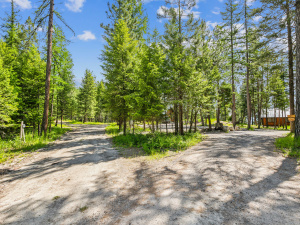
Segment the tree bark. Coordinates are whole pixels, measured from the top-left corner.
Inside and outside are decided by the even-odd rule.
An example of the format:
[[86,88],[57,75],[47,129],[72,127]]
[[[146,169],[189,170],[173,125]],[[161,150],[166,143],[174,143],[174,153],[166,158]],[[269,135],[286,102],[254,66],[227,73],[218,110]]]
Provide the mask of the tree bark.
[[174,107],[174,111],[175,121],[174,119],[175,125],[175,133],[177,136],[178,132],[178,104],[176,103]]
[[246,46],[246,67],[247,71],[246,73],[247,91],[247,109],[248,125],[248,129],[250,129],[251,125],[251,104],[249,88],[249,75],[250,77],[249,68],[249,60],[248,43],[248,29],[247,12],[247,0],[245,0],[244,6],[245,8],[245,28]]
[[296,0],[296,108],[295,131],[295,138],[299,138],[300,136],[300,0]]
[[193,121],[193,108],[191,112],[191,117],[190,124],[189,133],[191,133]]
[[48,119],[49,108],[50,92],[51,69],[52,59],[52,42],[53,24],[53,20],[54,4],[54,0],[50,0],[50,9],[49,16],[48,31],[47,50],[47,60],[46,71],[45,90],[44,111],[43,115],[42,128],[43,133],[44,131],[44,136],[46,136],[47,135]]
[[[293,58],[293,47],[292,30],[291,25],[290,6],[290,1],[288,0],[286,0],[286,9],[287,21],[287,25],[288,45],[288,51],[289,71],[289,87],[290,107],[290,114],[293,115],[295,114],[294,101],[294,83]],[[295,123],[293,122],[291,122],[291,132],[294,132],[295,130]]]
[[232,90],[232,121],[233,127],[235,130],[236,124],[236,111],[235,94],[235,88],[234,71],[234,57],[233,40],[233,14],[232,1],[231,4],[231,72]]
[[51,131],[52,122],[53,112],[53,105],[54,95],[54,91],[53,91],[51,103],[51,108],[50,119],[49,130],[49,134]]

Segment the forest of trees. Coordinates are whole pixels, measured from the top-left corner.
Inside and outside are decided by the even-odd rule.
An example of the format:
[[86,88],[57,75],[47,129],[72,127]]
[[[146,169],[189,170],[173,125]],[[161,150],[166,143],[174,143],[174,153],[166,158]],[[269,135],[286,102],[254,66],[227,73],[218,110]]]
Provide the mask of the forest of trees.
[[[10,10],[3,19],[0,45],[0,125],[19,124],[22,120],[39,135],[51,131],[52,123],[56,126],[65,119],[69,120],[106,122],[117,121],[120,129],[126,134],[129,121],[138,121],[149,124],[153,132],[158,128],[157,124],[174,119],[175,133],[182,135],[186,132],[191,132],[193,125],[199,121],[212,127],[212,118],[216,118],[216,123],[230,120],[235,129],[236,124],[247,123],[248,130],[254,124],[261,128],[261,116],[267,116],[268,110],[273,109],[276,116],[281,117],[281,112],[289,110],[291,115],[295,114],[295,98],[296,76],[296,36],[296,12],[299,12],[299,0],[260,0],[260,8],[254,8],[251,0],[226,0],[222,13],[223,22],[218,24],[212,29],[207,22],[195,16],[191,10],[196,4],[196,0],[167,0],[157,16],[164,22],[164,33],[159,33],[158,29],[150,30],[147,17],[141,0],[115,0],[108,4],[107,16],[110,20],[109,24],[100,23],[104,33],[105,46],[99,57],[105,80],[97,81],[94,73],[87,69],[82,79],[80,87],[76,87],[74,80],[72,56],[68,49],[69,42],[66,38],[62,27],[53,25],[54,15],[65,24],[66,29],[70,29],[61,16],[54,9],[54,0],[47,0],[42,2],[35,14],[24,23],[19,22],[19,13],[12,0]],[[47,36],[43,39],[37,38],[38,27],[47,27]],[[300,133],[300,126],[296,124],[296,132]],[[295,126],[292,122],[291,129]]]

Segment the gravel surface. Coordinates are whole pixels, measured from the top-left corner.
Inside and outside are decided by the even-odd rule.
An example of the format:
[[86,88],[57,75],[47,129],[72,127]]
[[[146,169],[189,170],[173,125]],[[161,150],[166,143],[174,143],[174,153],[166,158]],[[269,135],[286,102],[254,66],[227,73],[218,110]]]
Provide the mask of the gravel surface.
[[17,164],[11,165],[1,165],[0,169],[8,172],[0,177],[0,224],[142,224],[264,224],[300,224],[300,183],[299,168],[295,159],[284,158],[279,152],[275,152],[274,138],[282,135],[287,132],[269,130],[251,131],[243,131],[227,133],[210,133],[205,141],[183,152],[158,160],[150,160],[145,157],[138,157],[124,158],[117,150],[112,147],[110,139],[104,133],[104,126],[79,126],[79,128],[69,133],[54,144]]

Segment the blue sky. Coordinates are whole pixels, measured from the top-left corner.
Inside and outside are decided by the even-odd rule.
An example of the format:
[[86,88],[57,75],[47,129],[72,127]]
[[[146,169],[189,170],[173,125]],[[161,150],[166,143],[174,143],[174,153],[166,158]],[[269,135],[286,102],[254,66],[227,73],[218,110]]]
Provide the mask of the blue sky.
[[[91,69],[98,80],[105,79],[101,73],[100,60],[98,59],[105,43],[102,37],[103,31],[100,27],[100,23],[108,23],[105,12],[108,9],[107,4],[108,0],[55,0],[55,9],[60,12],[70,26],[75,32],[75,37],[66,27],[65,32],[67,37],[71,42],[69,49],[72,55],[74,64],[74,72],[76,84],[79,85],[84,74],[85,69]],[[220,10],[224,9],[224,0],[198,0],[197,5],[193,10],[199,17],[207,22],[212,26],[216,23],[221,22]],[[166,21],[157,19],[157,12],[160,7],[164,5],[164,0],[144,0],[144,9],[148,16],[150,29],[154,29],[156,27],[162,34],[164,30],[163,24]],[[38,0],[14,0],[20,10],[21,21],[26,20],[28,16],[34,17],[34,12],[41,2]],[[10,0],[0,0],[0,17],[4,16],[6,11],[9,11]],[[108,2],[113,2],[112,0]]]

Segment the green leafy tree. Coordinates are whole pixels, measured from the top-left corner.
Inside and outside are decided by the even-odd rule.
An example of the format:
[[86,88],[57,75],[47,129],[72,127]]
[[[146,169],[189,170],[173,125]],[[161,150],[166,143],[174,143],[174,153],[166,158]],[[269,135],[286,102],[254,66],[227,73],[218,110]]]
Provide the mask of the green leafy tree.
[[10,122],[11,118],[11,116],[17,109],[16,94],[14,90],[14,87],[10,84],[11,70],[5,67],[4,64],[4,59],[3,61],[4,56],[7,52],[7,45],[1,39],[0,42],[0,92],[0,122],[1,124]]
[[81,116],[82,116],[84,122],[88,122],[88,119],[94,118],[95,113],[96,99],[96,83],[92,73],[90,70],[86,70],[84,76],[82,80],[81,86],[79,90],[78,101],[78,106],[81,112]]
[[132,108],[132,95],[134,88],[134,83],[135,62],[137,58],[136,53],[137,42],[131,38],[130,33],[125,21],[120,19],[115,26],[115,33],[113,34],[111,39],[107,39],[107,45],[105,45],[105,50],[103,50],[102,55],[103,64],[102,66],[107,83],[107,93],[109,93],[109,96],[107,96],[109,106],[111,110],[114,114],[115,118],[119,118],[120,122],[122,120],[124,124],[124,135],[126,135],[126,121],[130,112]]

